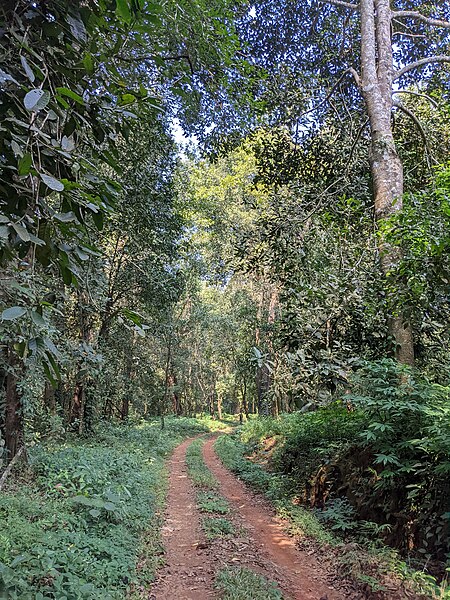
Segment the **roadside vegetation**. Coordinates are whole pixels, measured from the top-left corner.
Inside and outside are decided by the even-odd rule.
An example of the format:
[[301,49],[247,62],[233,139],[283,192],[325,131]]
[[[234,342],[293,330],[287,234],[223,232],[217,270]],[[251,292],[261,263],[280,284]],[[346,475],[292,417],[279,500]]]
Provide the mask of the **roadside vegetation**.
[[226,569],[218,573],[216,580],[216,586],[222,593],[221,599],[226,600],[247,600],[250,598],[253,600],[283,600],[283,596],[275,584],[268,581],[262,576],[244,568],[235,568],[233,569]]
[[160,537],[161,517],[166,487],[164,460],[174,447],[185,438],[209,430],[201,420],[183,418],[167,419],[163,431],[158,420],[127,426],[103,425],[94,439],[67,439],[64,443],[52,442],[29,448],[29,466],[14,474],[0,496],[0,594],[11,600],[34,600],[42,598],[107,600],[124,597],[126,591],[150,582],[163,555]]
[[[234,436],[221,436],[214,446],[225,465],[272,501],[279,514],[286,518],[292,531],[304,544],[311,540],[327,549],[335,547],[341,572],[374,590],[382,590],[390,577],[398,578],[427,597],[449,597],[450,589],[445,585],[446,550],[448,527],[449,422],[447,390],[415,379],[407,369],[401,369],[402,385],[392,386],[399,377],[399,367],[389,360],[363,367],[343,399],[313,412],[286,414],[278,418],[249,419]],[[401,544],[410,539],[410,547]],[[427,563],[428,575],[422,570]]]

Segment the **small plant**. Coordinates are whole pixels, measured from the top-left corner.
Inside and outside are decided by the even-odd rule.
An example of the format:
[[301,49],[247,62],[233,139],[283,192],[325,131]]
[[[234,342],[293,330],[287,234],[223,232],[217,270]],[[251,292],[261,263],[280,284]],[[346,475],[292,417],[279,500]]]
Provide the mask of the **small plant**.
[[197,504],[199,509],[203,512],[215,513],[222,514],[227,514],[229,511],[229,506],[226,500],[221,496],[214,492],[208,491],[200,491],[197,495]]
[[282,594],[275,583],[269,581],[262,576],[248,569],[241,568],[235,569],[228,568],[218,573],[216,580],[216,586],[222,593],[222,600],[283,600]]
[[354,531],[357,527],[358,523],[355,519],[355,511],[346,499],[337,498],[336,499],[329,501],[324,509],[316,510],[316,515],[320,521],[329,524],[332,530],[341,533],[345,533],[349,531]]
[[212,540],[216,538],[234,534],[235,530],[233,524],[228,519],[221,517],[211,517],[207,516],[202,519],[202,527],[208,540]]

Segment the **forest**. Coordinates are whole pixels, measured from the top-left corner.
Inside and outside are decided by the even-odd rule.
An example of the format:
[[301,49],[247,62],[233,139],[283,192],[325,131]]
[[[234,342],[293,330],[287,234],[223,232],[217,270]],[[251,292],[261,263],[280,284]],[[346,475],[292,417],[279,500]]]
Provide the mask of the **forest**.
[[0,598],[7,600],[208,600],[439,600],[450,598],[450,2],[436,0],[0,0]]

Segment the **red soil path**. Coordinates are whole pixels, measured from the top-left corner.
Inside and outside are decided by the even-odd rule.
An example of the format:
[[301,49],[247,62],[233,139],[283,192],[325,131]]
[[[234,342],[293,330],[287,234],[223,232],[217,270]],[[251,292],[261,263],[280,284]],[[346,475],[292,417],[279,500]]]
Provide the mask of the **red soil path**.
[[204,555],[205,545],[201,531],[199,516],[196,506],[195,493],[188,476],[185,458],[187,448],[193,439],[188,439],[176,448],[168,464],[170,472],[165,523],[162,532],[165,549],[165,566],[158,572],[158,576],[149,599],[162,600],[208,600],[218,596],[213,588],[214,570]]
[[188,477],[185,459],[186,449],[192,440],[186,440],[174,452],[168,464],[170,471],[165,525],[162,532],[165,549],[166,564],[158,573],[157,579],[150,592],[149,600],[210,600],[221,596],[214,586],[215,573],[226,565],[243,566],[263,574],[267,579],[277,582],[286,600],[351,600],[350,596],[341,594],[333,587],[323,566],[312,556],[297,549],[294,540],[285,533],[282,525],[262,498],[253,494],[241,481],[224,468],[213,449],[214,439],[210,439],[204,444],[203,453],[205,463],[220,483],[220,492],[229,502],[233,513],[231,517],[235,525],[244,532],[242,536],[231,540],[220,540],[210,543],[206,543],[201,531],[199,514],[196,508],[195,491]]
[[296,600],[343,600],[349,596],[341,594],[327,583],[327,575],[323,568],[315,558],[296,548],[294,539],[286,534],[280,521],[274,516],[273,512],[262,499],[254,494],[238,479],[225,468],[217,457],[213,449],[214,439],[209,439],[203,447],[203,457],[207,466],[220,483],[220,492],[241,517],[251,539],[255,554],[266,559],[264,563],[273,565],[273,579],[277,580],[280,588],[289,596]]

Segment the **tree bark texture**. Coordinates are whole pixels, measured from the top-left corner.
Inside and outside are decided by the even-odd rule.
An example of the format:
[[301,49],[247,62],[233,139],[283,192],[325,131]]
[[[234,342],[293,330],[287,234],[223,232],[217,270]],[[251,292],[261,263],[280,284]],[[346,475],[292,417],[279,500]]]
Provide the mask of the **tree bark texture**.
[[[395,145],[392,128],[392,86],[394,71],[391,32],[391,12],[389,0],[361,0],[360,5],[361,27],[361,88],[367,107],[371,131],[371,148],[370,161],[374,191],[375,217],[378,225],[403,208],[403,166]],[[398,361],[407,364],[414,364],[413,336],[411,326],[405,323],[401,313],[391,315],[389,325],[390,333],[395,344],[395,353]],[[400,248],[393,247],[380,237],[379,249],[382,270],[386,278],[401,258]]]
[[8,364],[9,368],[5,380],[5,410],[3,426],[3,435],[7,452],[7,461],[12,460],[24,443],[24,426],[22,405],[19,390],[17,384],[18,380],[17,375],[17,370],[20,366],[20,362],[14,350],[8,349]]

